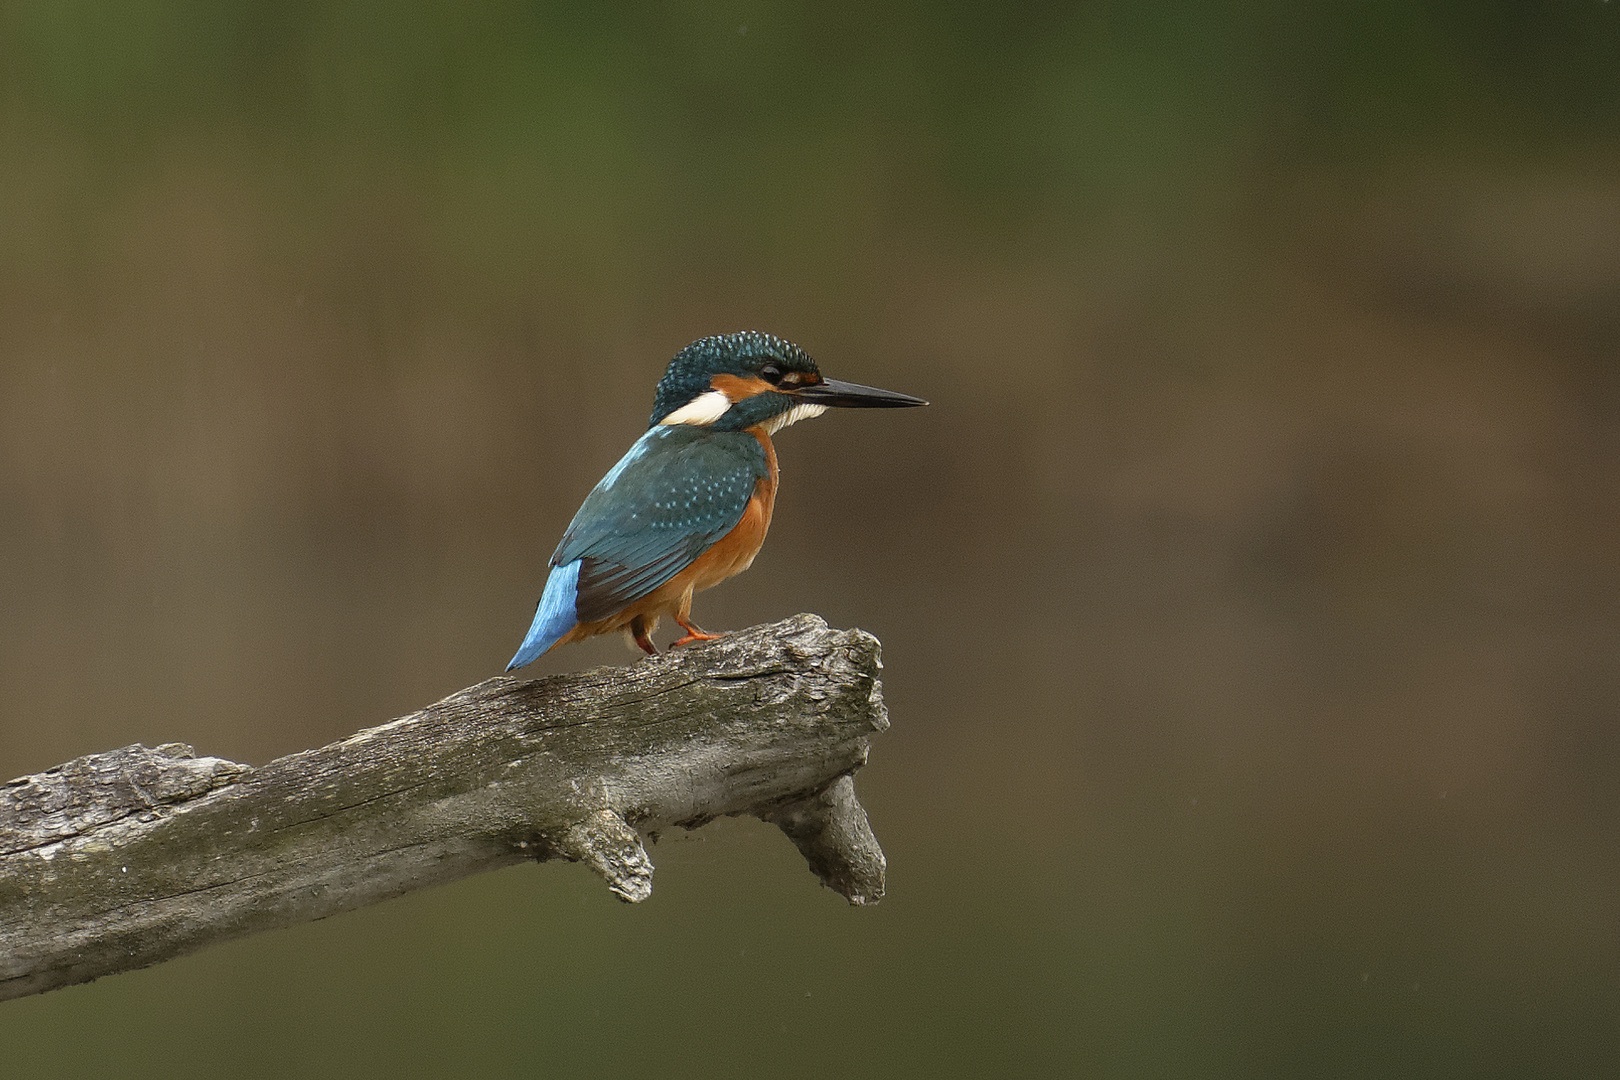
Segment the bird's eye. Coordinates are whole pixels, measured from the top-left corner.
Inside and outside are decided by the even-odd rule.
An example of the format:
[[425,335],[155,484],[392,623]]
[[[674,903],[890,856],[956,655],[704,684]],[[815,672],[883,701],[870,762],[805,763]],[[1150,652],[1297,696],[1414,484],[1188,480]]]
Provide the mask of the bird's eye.
[[761,378],[774,385],[780,381],[783,373],[779,366],[775,364],[765,364],[760,371]]

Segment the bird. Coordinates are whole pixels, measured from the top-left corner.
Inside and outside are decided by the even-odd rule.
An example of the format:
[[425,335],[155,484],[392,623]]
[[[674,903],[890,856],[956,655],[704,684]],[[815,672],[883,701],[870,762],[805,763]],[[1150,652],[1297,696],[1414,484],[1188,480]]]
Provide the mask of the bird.
[[586,497],[549,560],[549,572],[530,627],[506,671],[522,668],[559,645],[621,630],[650,657],[658,652],[651,637],[662,616],[670,615],[685,633],[671,648],[718,638],[690,621],[693,595],[749,568],[762,545],[772,518],[779,473],[772,436],[793,423],[823,414],[829,407],[890,408],[928,405],[923,398],[823,377],[813,359],[797,345],[770,334],[750,331],[703,337],[677,352],[657,385],[648,428]]

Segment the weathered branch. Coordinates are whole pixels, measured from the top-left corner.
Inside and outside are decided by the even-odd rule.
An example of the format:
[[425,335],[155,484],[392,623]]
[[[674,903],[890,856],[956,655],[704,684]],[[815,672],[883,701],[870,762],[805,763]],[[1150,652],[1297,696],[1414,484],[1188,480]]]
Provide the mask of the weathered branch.
[[492,678],[404,718],[257,768],[194,754],[179,744],[92,755],[0,787],[0,999],[22,996],[160,962],[219,941],[318,918],[521,860],[561,858],[586,862],[626,901],[640,901],[650,894],[652,868],[641,837],[673,825],[695,828],[721,815],[751,814],[780,825],[824,882],[856,904],[876,902],[883,894],[884,859],[853,792],[852,773],[866,762],[869,736],[888,727],[878,679],[878,641],[861,631],[832,631],[816,616],[803,615],[635,664],[531,681]]

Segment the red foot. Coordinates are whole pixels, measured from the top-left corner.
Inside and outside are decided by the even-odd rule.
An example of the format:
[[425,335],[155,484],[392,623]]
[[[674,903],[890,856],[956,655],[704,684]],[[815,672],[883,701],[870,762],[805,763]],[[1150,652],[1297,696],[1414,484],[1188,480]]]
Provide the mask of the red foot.
[[683,619],[677,617],[676,621],[686,632],[685,636],[671,643],[670,648],[682,646],[699,641],[717,640],[724,635],[707,633],[695,625]]
[[670,644],[670,648],[680,647],[695,642],[717,640],[725,635],[696,631],[689,631],[686,635]]

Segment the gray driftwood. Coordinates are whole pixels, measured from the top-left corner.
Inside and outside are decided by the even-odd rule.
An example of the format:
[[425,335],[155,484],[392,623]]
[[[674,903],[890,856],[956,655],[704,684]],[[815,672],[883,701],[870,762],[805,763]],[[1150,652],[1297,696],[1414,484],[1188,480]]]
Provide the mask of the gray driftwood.
[[161,962],[219,941],[315,919],[524,859],[586,862],[627,902],[650,895],[652,868],[641,837],[672,826],[694,828],[719,816],[751,814],[781,826],[822,881],[858,905],[882,897],[885,861],[854,794],[852,775],[867,759],[869,736],[888,727],[877,676],[879,643],[864,631],[832,631],[816,616],[805,615],[629,665],[531,681],[502,677],[479,683],[418,712],[324,747],[254,767],[194,754],[186,745],[139,746],[86,757],[0,787],[0,999],[23,996]]

